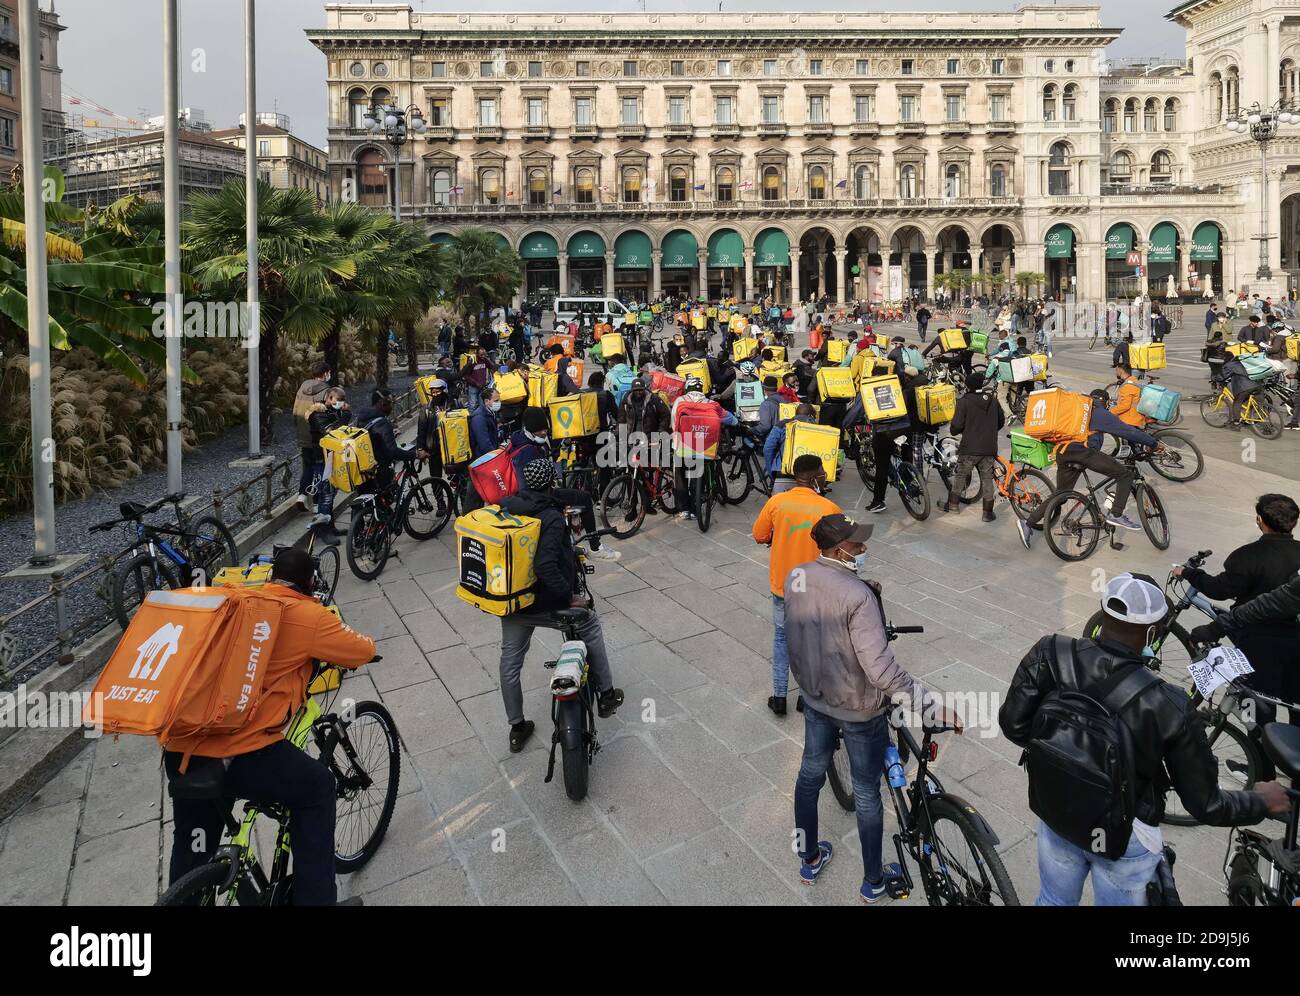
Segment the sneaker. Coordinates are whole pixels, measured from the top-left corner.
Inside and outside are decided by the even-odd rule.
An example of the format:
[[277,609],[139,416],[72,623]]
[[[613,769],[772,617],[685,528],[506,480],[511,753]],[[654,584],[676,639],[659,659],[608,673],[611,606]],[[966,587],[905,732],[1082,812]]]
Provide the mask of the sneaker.
[[654,516],[658,514],[658,510],[652,505],[651,505],[646,508],[646,516]]
[[601,548],[590,551],[590,555],[597,559],[610,562],[616,562],[621,560],[621,552],[609,549],[603,546]]
[[680,521],[694,521],[696,518],[695,514],[688,511],[678,512],[676,518]]
[[525,720],[517,724],[513,724],[510,731],[509,746],[511,753],[519,753],[522,749],[534,731],[535,725],[532,721]]
[[1033,530],[1029,524],[1023,521],[1017,520],[1016,525],[1022,543],[1026,550],[1031,549],[1031,545]]
[[767,701],[768,708],[777,716],[785,716],[787,713],[787,700],[785,695],[769,697]]
[[886,510],[886,504],[882,501],[874,502],[868,506],[867,511],[873,513],[879,513]]
[[882,866],[882,878],[877,884],[864,881],[860,889],[860,898],[864,903],[871,904],[888,895],[886,884],[892,879],[902,877],[902,868],[896,863],[890,863]]
[[1122,528],[1136,531],[1142,528],[1139,524],[1128,517],[1124,515],[1119,515],[1111,514],[1107,516],[1107,523]]
[[319,542],[329,546],[338,546],[340,541],[340,535],[324,526],[313,526],[311,531]]
[[300,493],[297,497],[296,504],[299,510],[305,512],[310,511],[311,505],[310,506],[309,496]]
[[813,885],[821,872],[830,862],[833,852],[832,844],[828,841],[823,840],[818,843],[818,858],[811,863],[801,860],[800,877],[803,884]]
[[607,718],[613,715],[624,702],[624,692],[617,688],[610,688],[598,694],[597,699],[598,713],[601,718]]

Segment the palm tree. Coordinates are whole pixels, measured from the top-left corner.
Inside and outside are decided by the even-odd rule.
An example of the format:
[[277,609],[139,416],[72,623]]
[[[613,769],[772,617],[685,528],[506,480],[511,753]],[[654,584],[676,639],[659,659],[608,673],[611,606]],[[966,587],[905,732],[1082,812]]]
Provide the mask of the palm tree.
[[497,235],[482,228],[471,227],[462,229],[445,245],[447,281],[446,296],[463,316],[474,318],[476,331],[479,317],[485,309],[508,302],[517,290],[522,279],[522,261],[515,250],[502,246]]

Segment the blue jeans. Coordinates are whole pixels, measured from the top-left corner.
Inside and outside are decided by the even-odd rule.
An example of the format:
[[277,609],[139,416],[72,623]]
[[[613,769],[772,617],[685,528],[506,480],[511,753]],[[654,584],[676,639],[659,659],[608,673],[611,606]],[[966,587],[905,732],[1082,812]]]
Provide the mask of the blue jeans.
[[480,405],[480,397],[481,389],[471,385],[467,385],[468,398],[467,403],[467,411],[474,412]]
[[300,480],[300,492],[313,497],[317,515],[332,516],[332,508],[335,489],[324,476],[324,462],[322,453],[318,448],[313,455],[316,459],[310,461],[305,458],[308,451],[304,450],[303,468]]
[[800,857],[811,859],[818,854],[818,797],[832,759],[838,729],[843,735],[843,749],[847,750],[852,776],[858,832],[863,856],[864,880],[875,884],[882,880],[883,812],[880,788],[888,731],[884,714],[865,722],[850,722],[838,720],[821,713],[804,703],[805,741],[802,763],[796,782],[794,801],[796,829],[803,844]]
[[1085,880],[1092,873],[1095,906],[1147,906],[1146,886],[1152,879],[1162,856],[1148,851],[1135,835],[1131,837],[1124,855],[1117,859],[1109,859],[1085,850],[1063,839],[1040,821],[1037,849],[1040,878],[1040,892],[1036,901],[1037,906],[1078,906]]
[[785,602],[783,597],[772,594],[774,633],[772,659],[772,671],[773,693],[775,697],[785,698],[788,692],[789,670],[789,656],[785,630]]

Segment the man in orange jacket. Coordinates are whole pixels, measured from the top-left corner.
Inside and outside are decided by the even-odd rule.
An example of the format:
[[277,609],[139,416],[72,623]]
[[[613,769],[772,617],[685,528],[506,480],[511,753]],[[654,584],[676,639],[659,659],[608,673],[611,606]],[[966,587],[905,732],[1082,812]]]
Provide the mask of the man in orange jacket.
[[1133,374],[1130,365],[1125,362],[1119,362],[1114,368],[1117,379],[1121,381],[1116,403],[1109,411],[1126,424],[1140,429],[1144,428],[1148,420],[1137,408],[1141,394],[1141,388]]
[[335,778],[324,765],[285,739],[285,727],[307,695],[314,660],[322,660],[350,669],[375,659],[375,641],[352,630],[312,596],[313,558],[303,549],[289,548],[276,555],[270,582],[262,592],[283,602],[280,626],[266,668],[262,693],[242,728],[232,733],[178,737],[164,743],[164,762],[170,779],[177,779],[183,758],[191,754],[188,773],[223,765],[225,800],[173,798],[174,828],[169,884],[207,861],[220,842],[225,813],[236,798],[283,805],[288,809],[293,866],[293,900],[296,905],[334,905],[336,898],[334,849],[336,793]]

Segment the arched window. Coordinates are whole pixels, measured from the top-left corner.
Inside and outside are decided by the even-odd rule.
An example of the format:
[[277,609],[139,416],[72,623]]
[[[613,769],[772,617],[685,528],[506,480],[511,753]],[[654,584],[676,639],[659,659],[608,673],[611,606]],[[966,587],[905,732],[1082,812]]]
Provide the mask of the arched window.
[[1072,121],[1076,119],[1076,110],[1078,91],[1078,85],[1072,83],[1064,86],[1062,101],[1062,119],[1068,121]]
[[1112,154],[1110,166],[1110,182],[1118,184],[1129,184],[1132,180],[1133,161],[1130,154],[1121,150]]
[[447,205],[450,199],[451,177],[451,171],[446,168],[437,168],[430,173],[430,202],[436,205]]
[[1049,152],[1048,171],[1048,195],[1067,195],[1071,193],[1071,175],[1070,152],[1069,146],[1064,142],[1057,142],[1052,145]]
[[1137,120],[1138,102],[1136,98],[1130,98],[1124,102],[1123,115],[1123,130],[1127,133],[1132,133],[1137,131]]
[[1300,72],[1295,61],[1291,59],[1285,59],[1281,64],[1279,71],[1279,92],[1284,99],[1293,100],[1300,96]]
[[481,203],[494,205],[501,203],[501,178],[500,171],[495,168],[486,168],[480,171],[479,180]]
[[826,199],[826,173],[824,168],[820,166],[814,166],[809,171],[808,185],[809,189],[809,198],[815,200]]
[[575,172],[574,193],[574,199],[576,203],[588,204],[594,202],[594,171],[589,168],[580,168]]
[[910,163],[901,167],[899,174],[899,196],[903,199],[913,199],[917,197],[917,178],[916,167]]
[[547,203],[548,185],[546,171],[540,168],[529,169],[528,178],[528,204],[533,205],[543,205]]
[[1149,132],[1153,132],[1157,130],[1157,124],[1160,104],[1156,98],[1149,98],[1145,103],[1144,107],[1143,124],[1143,130]]
[[995,164],[992,168],[990,174],[990,197],[1004,197],[1008,196],[1006,176],[1006,168],[1001,164]]
[[375,107],[380,108],[386,107],[392,105],[392,99],[388,90],[382,87],[373,91],[371,98],[371,102]]
[[1172,158],[1169,152],[1165,150],[1160,150],[1153,155],[1151,161],[1151,183],[1156,184],[1167,184],[1172,182],[1173,165]]
[[1057,89],[1055,85],[1049,83],[1043,89],[1043,121],[1056,121]]
[[688,180],[687,171],[683,166],[677,166],[670,169],[669,184],[670,200],[676,202],[683,202],[687,200]]
[[768,165],[763,169],[762,178],[762,185],[763,199],[767,201],[773,201],[781,199],[781,178],[779,169],[775,166]]
[[1227,116],[1234,117],[1238,114],[1240,105],[1240,76],[1238,68],[1234,65],[1229,67],[1226,74],[1225,81]]
[[622,201],[626,203],[636,203],[641,201],[642,173],[638,167],[625,167],[622,172],[621,185],[621,192]]
[[1104,105],[1103,118],[1103,128],[1106,133],[1113,133],[1117,130],[1120,104],[1118,98],[1109,98]]
[[370,105],[370,101],[363,89],[355,88],[349,92],[347,100],[347,113],[348,125],[354,129],[364,129],[363,119]]
[[860,165],[855,169],[854,180],[854,196],[859,199],[869,199],[873,196],[872,189],[872,172],[870,166]]
[[1222,73],[1216,72],[1210,75],[1209,88],[1209,96],[1208,107],[1213,111],[1212,122],[1222,121],[1224,117],[1225,104],[1224,81]]
[[1163,111],[1163,129],[1167,132],[1172,132],[1177,130],[1178,102],[1176,98],[1171,97],[1165,100]]
[[362,152],[357,161],[358,171],[358,199],[361,204],[372,207],[385,207],[389,205],[386,164],[382,153],[373,148]]
[[734,170],[728,166],[723,166],[716,170],[714,195],[716,200],[720,201],[729,202],[734,200]]
[[946,167],[945,176],[944,197],[951,199],[959,198],[961,195],[961,172],[960,167],[956,164],[950,164]]

